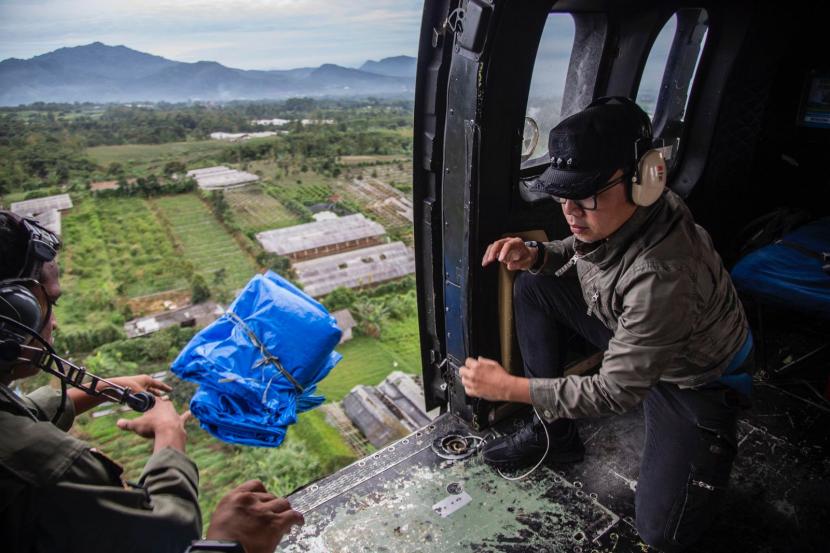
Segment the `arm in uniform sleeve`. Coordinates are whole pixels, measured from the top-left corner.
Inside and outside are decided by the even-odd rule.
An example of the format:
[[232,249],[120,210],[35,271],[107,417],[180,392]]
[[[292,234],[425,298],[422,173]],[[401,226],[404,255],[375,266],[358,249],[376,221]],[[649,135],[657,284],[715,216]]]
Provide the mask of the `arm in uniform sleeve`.
[[[26,406],[35,410],[39,419],[46,421],[50,421],[57,412],[61,404],[62,395],[60,390],[47,385],[39,388],[32,392],[20,398]],[[64,431],[68,431],[74,422],[75,414],[74,403],[66,396],[64,409],[56,424],[57,427]]]
[[681,355],[690,335],[697,310],[697,302],[691,275],[686,271],[656,272],[652,270],[642,270],[619,284],[623,287],[623,312],[614,335],[610,341],[598,374],[587,376],[572,375],[563,378],[530,380],[531,401],[549,422],[559,418],[582,418],[624,412],[640,403],[660,377],[664,367]]
[[58,482],[43,492],[44,503],[51,509],[43,520],[47,521],[48,531],[62,550],[176,553],[183,552],[191,541],[201,536],[201,515],[197,500],[198,492],[198,472],[196,466],[183,452],[166,447],[152,456],[146,464],[138,486],[125,485],[121,479],[121,467],[95,449],[86,449]]

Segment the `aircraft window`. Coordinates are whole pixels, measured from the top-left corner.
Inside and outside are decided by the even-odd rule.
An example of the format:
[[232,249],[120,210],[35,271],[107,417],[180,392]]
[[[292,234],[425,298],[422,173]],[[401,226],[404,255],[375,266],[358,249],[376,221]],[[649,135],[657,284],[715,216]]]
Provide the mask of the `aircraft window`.
[[[547,18],[537,52],[528,98],[526,116],[534,120],[539,132],[538,139],[532,151],[524,153],[523,159],[540,157],[548,152],[548,133],[560,120],[566,79],[575,37],[575,25],[573,16],[566,13],[551,13]],[[529,137],[524,138],[530,143]]]
[[671,45],[676,34],[677,22],[677,15],[675,14],[665,24],[654,42],[642,75],[636,100],[637,104],[654,119],[658,97],[663,82]]
[[708,15],[705,9],[684,9],[676,12],[666,23],[655,40],[641,78],[636,101],[652,118],[655,135],[663,139],[666,145],[672,147],[672,152],[666,152],[670,169],[677,160],[691,91],[708,33]]

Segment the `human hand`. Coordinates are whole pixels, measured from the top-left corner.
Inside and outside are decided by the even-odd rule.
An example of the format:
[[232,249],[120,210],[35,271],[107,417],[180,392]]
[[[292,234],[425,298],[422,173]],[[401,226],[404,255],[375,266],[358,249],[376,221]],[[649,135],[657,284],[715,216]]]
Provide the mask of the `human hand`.
[[156,396],[160,396],[173,390],[170,386],[162,381],[145,374],[139,374],[141,375],[121,376],[107,379],[112,383],[125,388],[130,388],[132,392],[136,393],[141,392],[149,392]]
[[509,270],[526,270],[533,266],[540,251],[536,248],[529,248],[520,237],[510,237],[497,240],[488,246],[482,259],[482,266],[486,266],[495,261],[499,261]]
[[510,393],[514,377],[496,361],[482,357],[477,359],[467,358],[464,365],[460,369],[461,380],[467,395],[493,401],[505,401],[510,400]]
[[161,397],[155,402],[155,406],[141,416],[134,419],[119,419],[116,424],[122,430],[131,431],[142,437],[155,439],[155,452],[169,446],[184,452],[186,437],[184,424],[191,416],[190,411],[186,411],[180,415],[176,412],[175,408],[169,398]]
[[221,499],[211,517],[211,521],[207,534],[207,539],[226,540],[236,540],[242,544],[247,553],[272,553],[285,534],[289,532],[292,525],[302,525],[304,521],[303,515],[292,509],[286,499],[276,497],[267,491],[261,481],[251,480],[235,488]]

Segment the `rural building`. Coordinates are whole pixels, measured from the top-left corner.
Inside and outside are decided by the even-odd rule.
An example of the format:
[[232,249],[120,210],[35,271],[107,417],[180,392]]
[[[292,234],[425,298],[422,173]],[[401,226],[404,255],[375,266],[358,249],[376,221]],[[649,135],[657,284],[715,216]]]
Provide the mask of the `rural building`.
[[318,221],[285,228],[266,231],[257,234],[256,237],[266,251],[290,258],[295,261],[309,259],[381,243],[386,231],[381,225],[368,219],[363,214],[354,214],[343,217]]
[[380,448],[391,442],[408,435],[410,431],[397,417],[393,411],[383,400],[380,393],[373,387],[358,384],[342,401],[343,409],[349,418],[374,447]]
[[409,428],[410,432],[427,425],[432,419],[426,411],[424,394],[419,384],[415,382],[411,375],[398,371],[393,371],[376,388],[381,393],[393,404],[401,421]]
[[395,242],[346,252],[311,260],[294,263],[292,266],[305,292],[314,297],[320,297],[339,287],[358,288],[374,285],[415,273],[415,262],[414,253],[402,242]]
[[332,315],[336,321],[337,326],[341,330],[342,334],[341,338],[339,342],[341,344],[352,339],[352,330],[356,323],[351,313],[347,308],[333,312]]
[[272,119],[268,119],[252,120],[251,124],[255,125],[264,126],[279,126],[286,125],[292,121],[284,119],[277,118]]
[[73,208],[73,204],[69,194],[60,194],[56,195],[16,202],[11,203],[10,210],[16,214],[26,216],[31,216],[48,211],[54,210],[63,211]]
[[205,190],[212,190],[229,189],[243,186],[259,180],[258,176],[254,174],[229,168],[224,166],[212,167],[188,171],[187,176],[196,179],[199,187]]
[[424,410],[425,401],[421,389],[411,376],[396,370],[376,387],[361,385],[355,386],[342,401],[342,409],[352,422],[375,447],[380,448],[395,440],[403,437],[429,423],[432,419]]
[[338,215],[331,211],[320,211],[313,214],[312,217],[315,221],[319,221],[337,219]]
[[61,217],[60,212],[74,207],[72,201],[68,193],[51,196],[21,201],[12,203],[10,207],[10,211],[18,215],[35,218],[42,225],[49,230],[57,235],[61,235]]
[[162,312],[152,315],[131,320],[124,324],[124,329],[128,338],[133,338],[150,334],[162,329],[173,326],[204,326],[212,322],[224,313],[224,307],[214,302],[208,301],[203,303],[190,305],[180,308]]
[[264,131],[260,132],[236,133],[215,132],[210,134],[210,138],[216,140],[221,140],[233,142],[245,141],[256,138],[262,138],[275,136],[279,133],[271,131]]

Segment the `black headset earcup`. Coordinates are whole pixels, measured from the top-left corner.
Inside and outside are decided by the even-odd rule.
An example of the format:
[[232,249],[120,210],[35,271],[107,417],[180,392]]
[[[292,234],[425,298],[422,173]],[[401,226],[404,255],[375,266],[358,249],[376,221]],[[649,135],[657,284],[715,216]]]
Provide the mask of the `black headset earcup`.
[[17,360],[21,352],[21,345],[16,340],[8,339],[0,339],[0,362],[11,362]]
[[[0,316],[7,317],[26,326],[38,332],[43,327],[45,315],[42,310],[40,303],[31,290],[21,284],[12,284],[4,285],[0,284]],[[26,342],[26,338],[12,329],[11,325],[3,325],[0,319],[0,330],[2,334],[0,338],[14,337],[20,343]]]

